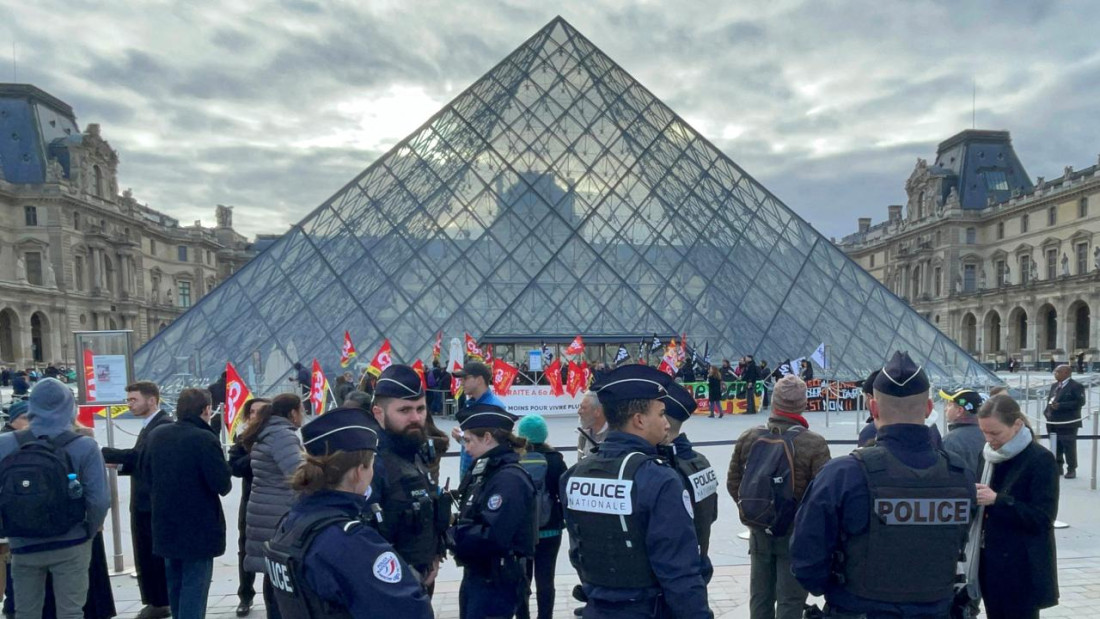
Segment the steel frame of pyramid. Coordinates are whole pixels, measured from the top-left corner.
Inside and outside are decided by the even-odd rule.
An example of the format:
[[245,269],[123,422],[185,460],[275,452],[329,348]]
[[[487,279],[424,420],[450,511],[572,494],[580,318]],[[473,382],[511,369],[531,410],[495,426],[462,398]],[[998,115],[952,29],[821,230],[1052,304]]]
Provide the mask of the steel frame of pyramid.
[[449,338],[465,332],[500,337],[598,335],[635,343],[652,333],[684,333],[716,353],[782,360],[807,354],[826,341],[837,377],[856,378],[881,365],[892,349],[908,350],[940,383],[992,384],[1000,381],[831,244],[560,17],[552,21],[262,253],[137,351],[136,375],[168,385],[176,375],[197,383],[213,379],[231,360],[258,393],[283,390],[293,362],[318,358],[328,373],[337,371],[344,330],[350,331],[362,355],[368,356],[388,336],[399,361],[428,356],[438,330]]

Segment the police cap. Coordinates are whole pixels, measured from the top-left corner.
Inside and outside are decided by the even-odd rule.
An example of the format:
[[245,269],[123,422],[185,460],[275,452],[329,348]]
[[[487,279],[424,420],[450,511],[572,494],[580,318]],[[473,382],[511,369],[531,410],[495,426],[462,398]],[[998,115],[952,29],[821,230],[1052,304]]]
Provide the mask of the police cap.
[[316,456],[322,456],[338,451],[377,450],[378,440],[377,432],[365,424],[363,411],[351,408],[334,409],[302,427],[301,432],[304,447],[309,454]]
[[875,380],[881,371],[879,368],[870,373],[863,383],[862,386],[862,391],[865,395],[873,397]]
[[500,429],[511,432],[518,417],[508,412],[503,408],[494,404],[482,403],[477,403],[466,408],[459,412],[456,417],[462,430],[475,429]]
[[874,380],[874,392],[896,397],[905,397],[928,392],[930,387],[928,376],[924,370],[911,359],[907,352],[897,351]]
[[973,390],[967,389],[958,389],[953,392],[947,392],[941,389],[939,392],[940,397],[953,403],[961,407],[968,413],[972,415],[976,414],[983,402],[982,396]]
[[598,398],[605,406],[618,402],[632,400],[659,400],[667,397],[668,392],[665,386],[671,379],[668,375],[654,368],[638,364],[628,364],[615,369],[608,373],[599,384],[592,387]]
[[698,404],[692,392],[682,385],[674,381],[671,376],[664,385],[667,393],[662,399],[666,402],[666,415],[682,422],[690,418],[697,408]]
[[407,365],[393,364],[384,370],[376,382],[375,391],[375,397],[381,397],[414,400],[425,396],[422,380],[413,368]]

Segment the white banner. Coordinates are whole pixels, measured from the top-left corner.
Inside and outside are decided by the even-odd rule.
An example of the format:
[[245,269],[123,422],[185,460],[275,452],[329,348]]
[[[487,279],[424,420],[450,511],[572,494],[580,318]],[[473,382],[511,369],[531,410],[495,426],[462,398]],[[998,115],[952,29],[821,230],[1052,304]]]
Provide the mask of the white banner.
[[584,393],[579,391],[575,397],[571,397],[566,393],[560,396],[551,396],[551,387],[547,385],[523,385],[519,386],[513,385],[508,395],[502,396],[498,395],[503,401],[507,410],[511,413],[520,416],[532,414],[538,414],[544,416],[575,416]]

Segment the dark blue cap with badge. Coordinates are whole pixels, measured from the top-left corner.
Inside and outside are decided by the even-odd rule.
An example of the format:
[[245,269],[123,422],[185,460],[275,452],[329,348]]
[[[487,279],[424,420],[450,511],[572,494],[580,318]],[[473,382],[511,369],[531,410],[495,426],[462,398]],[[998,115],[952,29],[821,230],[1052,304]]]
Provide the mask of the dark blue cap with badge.
[[596,394],[601,403],[605,406],[619,402],[633,400],[658,400],[666,397],[668,392],[665,386],[669,379],[668,375],[654,368],[638,364],[628,364],[615,369],[608,373],[597,385],[593,385],[592,389]]
[[698,403],[695,398],[691,390],[676,382],[669,376],[665,386],[667,394],[663,399],[666,404],[666,415],[682,422],[690,418],[698,407]]
[[319,417],[302,427],[301,432],[304,447],[310,455],[323,456],[338,451],[377,450],[378,436],[375,430],[364,424],[363,412],[358,409],[347,408],[334,410]]
[[393,364],[383,371],[376,382],[375,389],[375,397],[381,397],[407,399],[418,399],[425,396],[421,377],[409,365]]
[[895,397],[905,397],[923,393],[927,394],[930,388],[930,383],[926,372],[910,358],[907,352],[897,351],[874,380],[874,393]]
[[456,416],[462,430],[475,429],[501,429],[511,432],[518,417],[508,412],[503,408],[494,404],[478,403],[461,410]]

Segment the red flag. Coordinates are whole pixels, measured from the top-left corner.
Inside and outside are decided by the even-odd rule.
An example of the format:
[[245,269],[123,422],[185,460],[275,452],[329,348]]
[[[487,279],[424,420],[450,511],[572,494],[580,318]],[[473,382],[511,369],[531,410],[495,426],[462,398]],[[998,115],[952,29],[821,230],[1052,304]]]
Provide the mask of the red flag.
[[494,360],[492,353],[492,345],[487,343],[484,347],[484,362],[487,364],[492,364]]
[[573,398],[583,387],[582,383],[584,375],[581,365],[569,360],[568,365],[566,387],[566,391]]
[[420,378],[422,384],[422,388],[426,393],[427,387],[425,371],[423,362],[419,359],[411,366]]
[[252,399],[253,395],[232,364],[227,362],[226,373],[226,401],[225,424],[230,438],[234,437],[241,411],[248,400]]
[[466,356],[470,357],[475,360],[480,361],[484,361],[484,354],[471,335],[467,333],[465,335],[465,346]]
[[518,374],[519,370],[514,366],[500,359],[493,360],[493,391],[499,395],[508,395],[510,388]]
[[562,383],[561,368],[561,364],[559,359],[555,358],[551,364],[545,368],[545,375],[551,388],[551,396],[561,396],[564,392]]
[[85,348],[83,355],[84,372],[86,387],[86,397],[88,402],[92,402],[96,401],[96,385],[93,358],[94,352],[89,348]]
[[357,357],[357,352],[353,344],[348,331],[345,331],[345,336],[341,355],[340,364],[341,368],[346,368],[350,363],[352,358]]
[[309,398],[312,405],[313,414],[319,416],[324,414],[327,402],[328,382],[324,375],[320,366],[315,358],[312,364],[311,381],[311,385]]
[[582,355],[584,352],[585,348],[583,340],[581,336],[577,335],[570,345],[565,349],[564,354],[569,356]]
[[678,360],[675,339],[670,344],[661,360],[660,364],[658,368],[659,370],[668,374],[674,377],[678,370]]
[[392,351],[390,341],[386,338],[380,348],[368,366],[367,371],[376,377],[380,376],[382,372],[392,364]]
[[433,360],[439,361],[441,356],[442,332],[438,331],[435,341],[432,352]]
[[588,365],[586,360],[582,360],[580,367],[582,376],[581,389],[582,391],[587,390],[591,383],[593,377],[593,373]]

